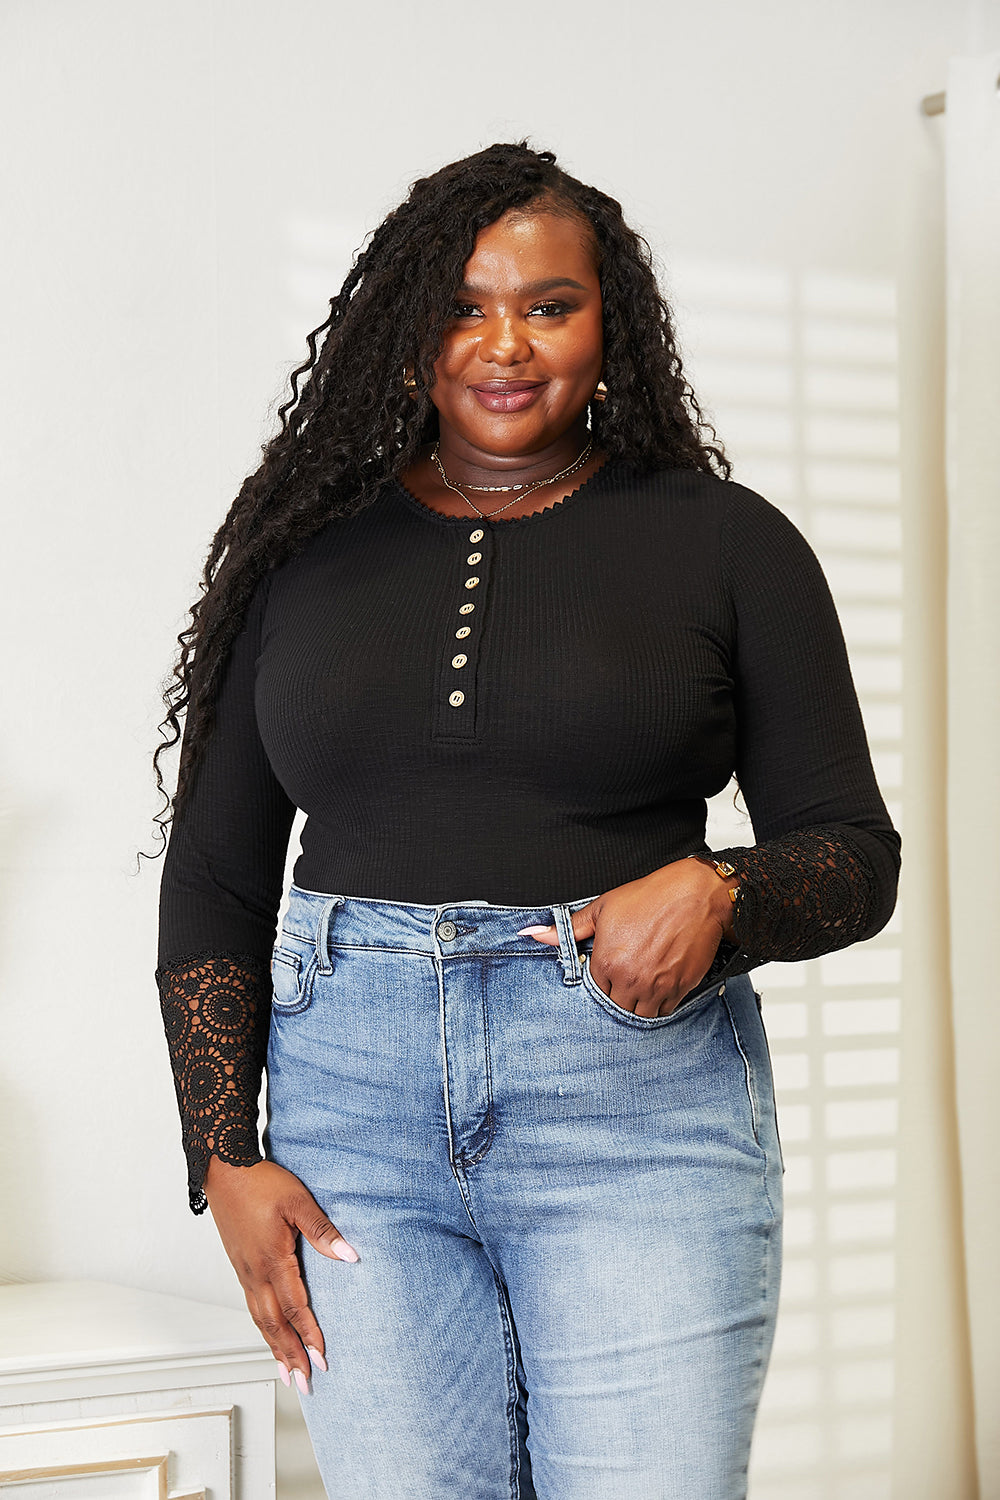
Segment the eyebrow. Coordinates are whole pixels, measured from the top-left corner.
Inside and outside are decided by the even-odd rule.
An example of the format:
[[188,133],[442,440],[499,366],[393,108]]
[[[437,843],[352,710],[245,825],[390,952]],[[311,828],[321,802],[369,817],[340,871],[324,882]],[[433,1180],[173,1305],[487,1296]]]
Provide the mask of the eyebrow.
[[[571,278],[565,277],[555,277],[527,284],[519,290],[528,295],[539,295],[560,288],[570,288],[582,291],[589,290],[585,285]],[[487,294],[491,288],[469,284],[463,284],[459,289],[459,294],[467,294],[475,296]]]

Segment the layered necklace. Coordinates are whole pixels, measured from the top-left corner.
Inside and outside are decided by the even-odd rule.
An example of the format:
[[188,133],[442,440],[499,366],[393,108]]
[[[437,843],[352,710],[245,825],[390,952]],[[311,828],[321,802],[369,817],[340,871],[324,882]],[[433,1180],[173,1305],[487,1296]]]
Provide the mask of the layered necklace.
[[[435,442],[430,456],[445,486],[460,496],[481,519],[489,519],[508,509],[535,490],[570,476],[584,465],[591,455],[593,444],[591,439],[575,461],[557,474],[538,481],[499,486],[485,486],[467,485],[460,487],[449,479],[439,456],[439,444]],[[484,493],[503,493],[517,491],[513,498],[491,511],[484,512],[465,494],[466,489]]]

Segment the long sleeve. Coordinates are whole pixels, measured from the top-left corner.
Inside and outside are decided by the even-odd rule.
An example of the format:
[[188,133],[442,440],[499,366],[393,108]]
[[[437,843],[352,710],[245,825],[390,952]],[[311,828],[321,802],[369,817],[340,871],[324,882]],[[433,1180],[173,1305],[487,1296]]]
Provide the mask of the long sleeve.
[[161,885],[158,983],[188,1165],[191,1208],[198,1214],[207,1206],[202,1185],[210,1154],[243,1166],[261,1159],[257,1128],[258,1097],[266,1052],[270,1007],[269,961],[274,938],[288,838],[295,809],[275,777],[259,737],[254,710],[254,679],[267,594],[267,580],[257,591],[227,663],[216,706],[214,726],[188,795],[172,825]]
[[753,847],[716,850],[715,857],[734,865],[741,885],[733,920],[739,946],[723,945],[720,968],[729,975],[765,961],[808,959],[871,936],[885,926],[895,903],[900,844],[877,787],[839,621],[819,563],[803,538],[783,515],[751,492],[737,488],[724,531],[723,566],[736,624],[735,692],[738,734],[736,771],[758,841]]

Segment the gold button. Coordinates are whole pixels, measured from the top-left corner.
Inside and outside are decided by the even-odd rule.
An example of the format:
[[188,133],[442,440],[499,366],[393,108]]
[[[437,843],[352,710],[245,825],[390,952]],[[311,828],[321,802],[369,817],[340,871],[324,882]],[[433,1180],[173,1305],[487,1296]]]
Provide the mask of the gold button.
[[471,633],[471,627],[463,626],[456,631],[456,639],[466,639]]
[[451,663],[453,668],[460,669],[466,664],[468,659],[465,654],[459,653],[454,656]]
[[455,691],[450,694],[449,699],[450,705],[456,707],[460,706],[464,703],[465,697],[464,693],[460,691]]
[[467,557],[467,564],[470,566],[474,566],[481,561],[482,555],[479,551],[474,551]]
[[465,581],[465,585],[466,589],[473,589],[478,586],[480,580],[478,576],[473,575]]
[[459,607],[459,613],[464,615],[473,612],[476,606],[471,602],[468,602]]
[[484,536],[484,531],[478,527],[470,534],[469,541],[474,544],[481,542]]

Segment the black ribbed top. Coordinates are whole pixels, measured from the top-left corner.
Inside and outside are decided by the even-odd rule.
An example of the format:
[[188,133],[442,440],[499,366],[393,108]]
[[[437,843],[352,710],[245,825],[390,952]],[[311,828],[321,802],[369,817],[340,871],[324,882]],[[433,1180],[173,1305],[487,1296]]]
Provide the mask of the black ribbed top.
[[592,896],[704,847],[706,800],[737,774],[759,844],[798,829],[844,824],[877,873],[883,922],[893,901],[898,844],[876,786],[838,622],[820,566],[803,538],[781,513],[745,487],[691,471],[641,472],[612,461],[563,502],[525,519],[490,522],[439,516],[395,484],[358,517],[332,522],[260,586],[227,667],[212,737],[171,837],[162,886],[161,958],[215,951],[268,955],[272,943],[289,828],[295,805],[308,813],[294,881],[309,890],[431,904],[476,899],[525,907]]
[[195,1212],[206,1208],[202,1181],[210,1155],[241,1166],[258,1161],[257,1104],[271,1009],[267,972],[294,806],[308,813],[294,880],[307,890],[432,905],[480,901],[535,908],[590,897],[705,847],[706,799],[738,775],[758,843],[715,853],[737,867],[736,944],[723,941],[704,983],[746,971],[762,961],[809,958],[871,936],[893,911],[900,847],[877,789],[839,625],[820,565],[783,514],[743,486],[688,471],[644,473],[617,461],[607,465],[560,504],[528,518],[490,523],[439,516],[395,484],[358,517],[333,522],[260,585],[227,665],[211,737],[170,837],[161,887],[160,987]]

